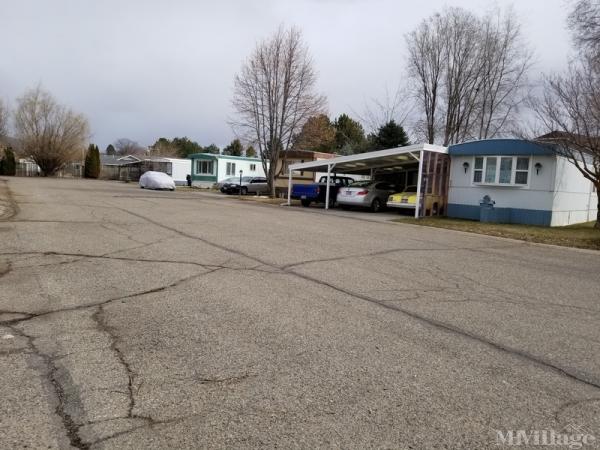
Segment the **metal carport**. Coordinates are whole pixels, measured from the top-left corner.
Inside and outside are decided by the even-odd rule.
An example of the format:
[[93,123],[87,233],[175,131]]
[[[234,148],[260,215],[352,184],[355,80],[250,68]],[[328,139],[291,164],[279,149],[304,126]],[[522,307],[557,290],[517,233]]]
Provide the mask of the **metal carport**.
[[[292,164],[289,166],[288,181],[288,205],[291,205],[292,173],[296,171],[323,172],[327,174],[326,198],[325,209],[329,209],[330,183],[331,173],[370,175],[372,180],[377,172],[398,170],[409,164],[418,164],[417,198],[422,199],[422,189],[426,180],[424,173],[424,160],[427,159],[429,167],[429,154],[444,154],[447,161],[447,148],[442,146],[427,144],[418,144],[408,146],[338,157],[331,159]],[[419,217],[423,201],[418,200],[415,209],[415,217]],[[447,178],[447,170],[439,175]],[[438,174],[437,169],[433,168],[433,173]]]

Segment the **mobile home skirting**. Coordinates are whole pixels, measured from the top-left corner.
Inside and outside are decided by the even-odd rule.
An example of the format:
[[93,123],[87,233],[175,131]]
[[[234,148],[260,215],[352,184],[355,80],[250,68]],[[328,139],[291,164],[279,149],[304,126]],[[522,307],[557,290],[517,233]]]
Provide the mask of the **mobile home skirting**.
[[[493,207],[493,220],[488,221],[499,223],[506,223],[545,226],[550,226],[552,221],[552,211],[514,208],[499,208]],[[482,207],[474,205],[456,204],[448,204],[447,213],[447,217],[474,220],[478,221],[482,219]]]

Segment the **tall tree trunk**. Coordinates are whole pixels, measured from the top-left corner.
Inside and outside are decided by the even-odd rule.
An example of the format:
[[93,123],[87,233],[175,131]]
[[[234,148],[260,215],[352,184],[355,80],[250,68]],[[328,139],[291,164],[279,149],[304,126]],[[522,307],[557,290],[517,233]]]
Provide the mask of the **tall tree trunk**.
[[597,213],[595,227],[596,229],[600,229],[600,182],[595,184],[597,199]]

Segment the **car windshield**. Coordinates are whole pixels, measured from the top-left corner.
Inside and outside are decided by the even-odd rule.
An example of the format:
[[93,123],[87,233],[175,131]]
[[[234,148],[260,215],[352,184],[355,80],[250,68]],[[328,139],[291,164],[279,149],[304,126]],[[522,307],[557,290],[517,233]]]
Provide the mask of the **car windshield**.
[[417,187],[415,186],[408,186],[401,192],[412,193],[416,193],[417,191]]
[[242,177],[242,182],[250,182],[253,178],[254,177]]
[[366,180],[362,180],[364,181],[357,181],[352,183],[347,187],[366,187],[373,183],[371,182],[373,181]]

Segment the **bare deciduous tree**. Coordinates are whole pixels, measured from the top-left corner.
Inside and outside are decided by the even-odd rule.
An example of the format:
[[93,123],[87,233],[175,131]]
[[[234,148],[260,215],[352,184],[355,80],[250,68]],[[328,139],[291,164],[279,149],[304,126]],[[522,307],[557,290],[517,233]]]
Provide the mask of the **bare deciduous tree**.
[[179,148],[171,140],[164,138],[159,138],[154,144],[148,147],[148,154],[152,156],[157,156],[170,157],[177,158],[181,156],[179,152]]
[[8,125],[10,112],[8,107],[2,99],[0,99],[0,139],[5,138],[8,133]]
[[578,0],[568,18],[568,24],[573,34],[575,43],[579,48],[587,53],[593,58],[597,60],[600,58],[600,2],[597,0]]
[[417,29],[406,36],[409,53],[409,74],[422,118],[417,123],[416,129],[424,135],[429,143],[439,142],[446,145],[474,138],[484,139],[494,137],[507,129],[519,105],[526,96],[523,90],[531,60],[531,54],[523,43],[521,30],[512,9],[503,14],[500,10],[480,18],[460,8],[449,8],[442,14],[437,14],[422,22]]
[[[581,0],[576,5],[568,20],[575,37],[575,43],[579,45],[577,54],[570,62],[569,67],[564,75],[552,75],[545,78],[541,97],[531,101],[546,134],[538,139],[558,154],[567,158],[581,172],[583,176],[594,184],[598,198],[598,212],[595,226],[600,229],[600,64],[599,53],[600,41],[597,27],[590,25],[590,21],[599,21],[600,5],[596,2]],[[585,10],[592,16],[586,15]]]
[[146,149],[137,142],[127,138],[121,138],[116,141],[113,144],[116,150],[116,154],[121,156],[126,155],[142,155],[146,153]]
[[376,134],[381,127],[393,121],[400,125],[404,124],[410,114],[412,107],[409,103],[409,95],[406,88],[399,84],[393,94],[386,85],[385,89],[385,95],[381,98],[372,98],[370,102],[365,102],[364,108],[362,114],[354,113],[360,120],[366,128],[368,133]]
[[480,41],[481,48],[480,53],[483,67],[479,87],[478,103],[476,111],[479,117],[475,124],[474,137],[480,139],[493,138],[505,131],[516,127],[514,120],[519,107],[526,100],[527,74],[532,65],[533,54],[523,42],[521,27],[513,10],[509,9],[503,16],[499,10],[487,16],[482,21],[482,37]]
[[478,59],[478,20],[474,15],[467,11],[457,8],[450,8],[444,17],[442,34],[445,38],[446,45],[443,53],[444,79],[445,94],[442,98],[444,111],[443,140],[443,145],[464,141],[469,137],[470,126],[476,102],[477,92],[481,74],[481,65]]
[[286,164],[278,164],[281,156],[285,160],[285,154],[292,144],[295,136],[309,117],[324,112],[325,98],[315,92],[316,76],[307,46],[302,39],[301,33],[297,28],[286,29],[282,26],[268,39],[259,43],[234,80],[234,93],[232,103],[238,115],[238,120],[231,123],[233,127],[250,142],[258,147],[271,192],[275,196],[275,180]]
[[49,92],[39,87],[28,91],[21,97],[17,99],[17,107],[15,113],[15,127],[22,153],[32,158],[40,168],[44,176],[52,176],[69,162],[81,160],[89,135],[89,125],[85,117],[58,103]]
[[[573,62],[565,75],[554,75],[546,79],[543,97],[536,103],[536,111],[548,134],[539,139],[543,142],[548,143],[551,148],[560,155],[565,157],[576,166],[583,176],[592,182],[596,188],[596,192],[600,192],[600,69],[592,59],[584,59],[577,64]],[[600,195],[599,198],[596,228],[600,228]]]
[[408,47],[409,57],[408,61],[409,75],[413,82],[415,96],[424,116],[417,128],[426,136],[427,142],[431,144],[435,143],[436,137],[438,104],[441,88],[443,72],[443,56],[445,49],[445,43],[443,33],[444,29],[441,15],[437,14],[419,24],[417,29],[407,35],[406,39]]

